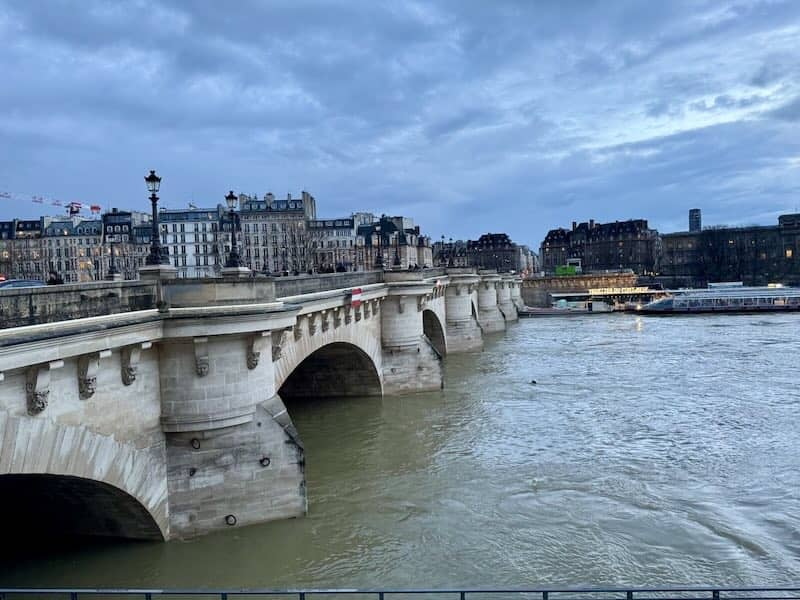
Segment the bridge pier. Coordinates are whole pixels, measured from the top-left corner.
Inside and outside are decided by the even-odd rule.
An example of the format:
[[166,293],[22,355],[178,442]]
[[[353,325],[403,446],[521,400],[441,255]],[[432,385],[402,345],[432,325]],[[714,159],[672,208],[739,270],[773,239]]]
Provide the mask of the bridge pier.
[[450,281],[445,291],[446,309],[446,325],[449,348],[450,352],[465,352],[482,350],[483,344],[481,328],[477,320],[477,312],[473,310],[473,293],[480,281],[480,277],[471,269],[450,268],[447,272]]
[[511,297],[511,290],[513,286],[514,276],[501,276],[501,280],[497,285],[497,299],[498,307],[507,322],[514,322],[518,320],[517,308],[513,303]]
[[521,295],[522,280],[515,277],[512,283],[511,290],[511,300],[515,307],[519,310],[524,309],[524,302]]
[[273,329],[279,332],[294,322],[294,313],[276,313],[244,318],[233,328],[222,310],[220,315],[171,322],[166,337],[158,346],[162,429],[166,438],[167,483],[169,493],[171,537],[185,538],[229,527],[303,515],[306,509],[302,446],[282,418],[287,412],[276,392],[273,362]]
[[422,313],[425,307],[426,298],[431,292],[431,285],[423,281],[422,275],[417,272],[401,272],[386,272],[385,278],[388,288],[388,295],[382,304],[381,317],[381,333],[383,352],[383,366],[384,393],[391,394],[415,392],[440,389],[443,384],[441,362],[442,358],[424,334]]
[[497,289],[501,279],[495,270],[478,270],[481,280],[478,286],[478,320],[484,333],[489,333],[503,331],[505,328],[505,320],[498,306],[497,302],[498,298]]

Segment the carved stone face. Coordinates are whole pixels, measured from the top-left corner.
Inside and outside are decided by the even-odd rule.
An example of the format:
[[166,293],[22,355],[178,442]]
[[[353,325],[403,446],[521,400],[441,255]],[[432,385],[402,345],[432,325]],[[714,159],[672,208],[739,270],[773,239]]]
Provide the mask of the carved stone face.
[[48,404],[48,399],[49,391],[43,391],[37,392],[33,391],[28,394],[28,414],[32,416],[40,413],[45,410]]
[[253,351],[247,353],[247,365],[248,369],[252,370],[256,368],[259,362],[260,358],[260,352],[251,352]]
[[199,377],[203,377],[207,375],[209,371],[209,362],[207,358],[205,359],[200,359],[196,361],[196,372]]
[[137,366],[128,366],[122,368],[122,378],[124,385],[130,385],[136,380],[137,370]]
[[81,399],[87,399],[94,395],[97,385],[97,377],[84,377],[79,379],[79,394]]

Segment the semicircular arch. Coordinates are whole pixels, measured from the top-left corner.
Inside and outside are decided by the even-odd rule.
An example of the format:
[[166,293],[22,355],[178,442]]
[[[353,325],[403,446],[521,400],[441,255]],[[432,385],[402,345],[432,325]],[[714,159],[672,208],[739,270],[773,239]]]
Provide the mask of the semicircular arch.
[[[96,531],[82,531],[81,533],[108,535],[145,539],[169,539],[168,499],[165,450],[163,443],[140,449],[133,444],[119,441],[110,436],[102,435],[82,426],[64,425],[48,419],[8,416],[4,421],[0,419],[0,439],[15,450],[4,467],[0,477],[35,477],[33,488],[53,484],[53,489],[72,490],[82,487],[96,503],[87,502],[87,507],[103,524],[98,526]],[[51,502],[51,510],[59,510]]]
[[[381,393],[383,389],[382,366],[382,350],[380,340],[380,323],[376,318],[377,332],[371,326],[356,327],[350,326],[333,329],[313,335],[304,335],[299,339],[291,339],[282,350],[280,358],[274,363],[275,373],[275,391],[280,390],[292,374],[302,363],[316,352],[333,344],[344,344],[353,347],[366,357],[373,368],[378,380]],[[291,337],[292,333],[286,334]]]

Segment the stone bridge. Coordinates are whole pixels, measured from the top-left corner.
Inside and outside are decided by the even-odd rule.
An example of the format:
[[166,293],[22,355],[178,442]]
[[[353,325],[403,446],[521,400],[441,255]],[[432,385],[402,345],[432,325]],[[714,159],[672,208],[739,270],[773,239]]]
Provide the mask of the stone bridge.
[[303,515],[306,511],[303,445],[284,403],[284,398],[398,394],[442,388],[441,360],[449,353],[481,350],[484,333],[500,331],[516,318],[521,299],[519,279],[489,271],[450,269],[437,271],[348,274],[299,279],[221,279],[91,283],[0,291],[0,487],[0,503],[21,529],[153,539],[187,538],[217,529]]

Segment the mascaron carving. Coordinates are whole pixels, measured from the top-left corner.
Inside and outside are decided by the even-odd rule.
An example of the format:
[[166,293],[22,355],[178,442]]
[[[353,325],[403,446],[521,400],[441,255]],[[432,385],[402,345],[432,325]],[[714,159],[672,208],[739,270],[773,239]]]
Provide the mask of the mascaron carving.
[[270,331],[264,331],[248,338],[247,340],[246,359],[247,368],[251,370],[255,369],[258,366],[263,348],[265,338],[270,335]]
[[282,357],[282,349],[285,342],[285,337],[288,330],[280,330],[282,331],[271,332],[271,351],[272,361],[274,362],[278,360]]
[[99,363],[101,358],[105,358],[111,356],[111,350],[104,350],[100,352],[81,356],[78,360],[78,379],[79,397],[84,400],[91,398],[96,391],[97,385],[97,377],[99,370]]
[[208,350],[208,337],[199,337],[193,339],[195,359],[196,372],[199,377],[204,377],[209,373],[210,364]]
[[60,360],[33,367],[27,370],[26,375],[26,391],[27,411],[30,416],[34,416],[39,414],[47,408],[50,389],[51,374],[51,370],[63,367],[65,361]]
[[123,384],[127,386],[132,384],[136,379],[138,372],[138,367],[141,356],[141,351],[152,347],[152,342],[143,342],[143,343],[125,347],[121,350],[121,376]]

